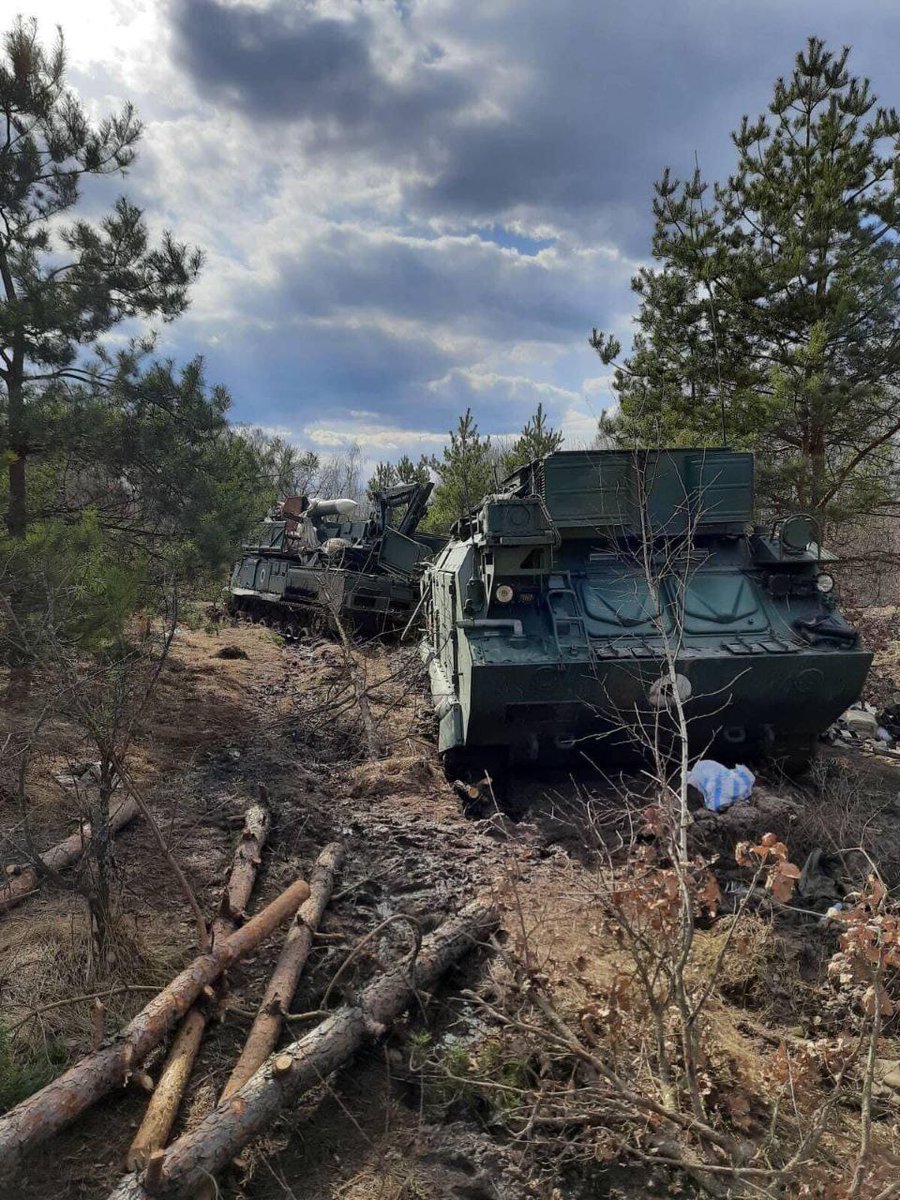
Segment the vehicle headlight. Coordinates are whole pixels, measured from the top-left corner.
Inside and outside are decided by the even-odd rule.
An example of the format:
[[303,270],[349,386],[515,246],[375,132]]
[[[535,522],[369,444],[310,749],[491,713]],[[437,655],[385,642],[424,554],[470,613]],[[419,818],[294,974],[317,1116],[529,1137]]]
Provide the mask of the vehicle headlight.
[[506,604],[512,601],[514,597],[514,592],[512,587],[508,585],[499,585],[495,591],[495,595],[496,599],[499,603]]
[[833,591],[835,584],[835,580],[830,574],[822,572],[817,575],[816,580],[816,587],[819,592],[823,594],[827,594]]

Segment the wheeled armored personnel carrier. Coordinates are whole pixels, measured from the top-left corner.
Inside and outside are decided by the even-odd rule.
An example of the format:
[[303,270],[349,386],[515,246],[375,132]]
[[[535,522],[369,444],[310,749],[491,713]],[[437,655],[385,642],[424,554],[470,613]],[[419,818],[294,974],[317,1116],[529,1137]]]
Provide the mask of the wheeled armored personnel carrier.
[[424,563],[447,541],[417,532],[433,484],[398,485],[379,494],[372,512],[364,519],[356,518],[357,503],[349,499],[323,499],[294,496],[285,498],[259,528],[256,541],[244,546],[244,554],[233,566],[227,605],[229,612],[278,629],[290,639],[307,629],[324,625],[336,614],[349,626],[370,632],[394,629],[407,623],[419,600],[418,580]]
[[427,569],[423,580],[426,633],[422,648],[440,721],[439,746],[452,772],[550,760],[584,750],[596,762],[632,755],[656,736],[675,737],[682,707],[692,752],[714,751],[724,762],[769,755],[794,771],[809,761],[820,733],[859,696],[872,658],[836,607],[834,584],[813,518],[796,515],[771,528],[753,527],[754,460],[748,453],[691,449],[648,452],[562,451],[519,469],[456,526],[450,542]]

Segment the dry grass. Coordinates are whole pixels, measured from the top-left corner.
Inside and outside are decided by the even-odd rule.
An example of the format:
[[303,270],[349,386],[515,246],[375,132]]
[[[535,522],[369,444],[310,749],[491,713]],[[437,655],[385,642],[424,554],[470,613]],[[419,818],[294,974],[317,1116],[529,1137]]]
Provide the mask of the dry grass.
[[[192,952],[190,934],[169,907],[173,883],[140,821],[121,836],[114,863],[119,899],[113,922],[109,961],[101,971],[93,961],[86,906],[82,896],[47,882],[38,894],[0,919],[0,1022],[23,1048],[58,1043],[73,1057],[85,1051],[91,1037],[90,1002],[62,1004],[21,1023],[29,1012],[74,996],[109,991],[130,984],[147,989],[164,985]],[[283,657],[272,639],[238,627],[228,639],[246,647],[247,660],[214,659],[219,642],[205,632],[180,629],[159,683],[159,693],[140,730],[129,763],[130,771],[157,805],[167,832],[192,829],[206,814],[192,814],[180,795],[176,782],[208,750],[253,736],[248,720],[247,692],[277,676]],[[46,849],[72,832],[84,810],[84,796],[53,778],[74,763],[91,761],[84,735],[73,724],[53,717],[43,724],[32,752],[27,779],[28,813],[36,847]],[[15,791],[17,769],[16,740],[27,736],[44,704],[39,678],[25,706],[3,711],[0,746],[12,735],[0,769],[0,784]],[[199,830],[188,838],[181,834],[184,858],[196,881],[213,880],[224,856],[218,842]],[[21,861],[22,831],[16,806],[8,798],[0,819],[0,864]],[[148,999],[147,991],[109,996],[107,1026],[113,1030],[130,1018]],[[68,871],[66,879],[73,882],[78,872]]]
[[[73,910],[63,915],[53,903],[44,903],[42,911],[19,912],[3,925],[2,933],[6,949],[0,970],[0,992],[4,1024],[22,1044],[43,1044],[52,1039],[61,1040],[74,1054],[89,1042],[91,1033],[91,1001],[67,1002],[77,996],[114,991],[130,984],[141,990],[113,995],[105,999],[110,1031],[123,1024],[146,1003],[150,991],[163,987],[182,964],[184,954],[172,945],[171,929],[163,914],[154,919],[145,914],[140,921],[122,915],[113,925],[108,970],[101,976],[91,969],[91,936],[86,912]],[[37,1011],[48,1005],[59,1005],[46,1011]]]
[[[352,941],[373,924],[371,909],[354,903],[370,891],[366,904],[459,904],[466,888],[487,885],[502,905],[506,948],[526,963],[576,1029],[591,1008],[590,1034],[621,1059],[633,1054],[637,1077],[646,1081],[646,1027],[640,1006],[614,1031],[602,1014],[619,979],[631,971],[628,954],[600,913],[590,831],[570,821],[563,833],[572,855],[549,841],[536,801],[535,825],[499,820],[483,828],[466,820],[439,769],[427,732],[431,717],[405,651],[372,645],[361,651],[372,710],[385,742],[385,756],[366,762],[338,648],[329,642],[285,651],[259,628],[235,626],[221,640],[199,630],[183,631],[176,640],[157,700],[135,748],[134,773],[165,813],[177,807],[181,859],[208,905],[214,904],[235,834],[227,820],[245,803],[248,781],[272,780],[279,815],[261,887],[275,888],[310,857],[310,848],[336,833],[356,839],[346,885],[353,889],[339,927]],[[818,953],[805,957],[766,917],[746,916],[725,957],[703,1021],[710,1109],[724,1126],[764,1125],[782,1038],[789,1047],[810,1031],[820,984]],[[128,887],[113,973],[84,988],[86,933],[78,899],[48,889],[0,924],[0,959],[9,961],[0,980],[3,1021],[15,1020],[34,1004],[115,983],[167,980],[190,947],[188,933],[172,924],[178,898],[161,894],[161,868],[139,828],[121,842]],[[352,1172],[323,1161],[314,1178],[307,1167],[313,1139],[332,1134],[337,1124],[315,1126],[306,1148],[297,1139],[311,1117],[277,1129],[247,1157],[246,1196],[344,1197],[348,1200],[414,1200],[458,1185],[423,1167],[412,1150],[411,1130],[382,1138],[384,1112],[361,1119],[370,1142],[356,1131]],[[781,812],[791,846],[864,842],[883,851],[893,833],[889,808],[864,781],[850,773],[825,803],[779,805],[760,787],[752,818],[767,822]],[[47,845],[69,830],[71,804],[45,777],[73,752],[72,731],[55,724],[34,779],[35,809]],[[181,1128],[195,1126],[212,1106],[243,1026],[234,1018],[207,1053],[181,1117]],[[584,1162],[610,1152],[608,1143],[568,1130],[560,1141],[525,1148],[497,1138],[503,1154],[546,1155],[538,1195],[550,1197],[561,1159],[573,1144]],[[23,1027],[30,1047],[57,1040],[78,1054],[90,1038],[89,1004],[52,1010],[41,1026]],[[698,931],[687,978],[702,980],[719,957],[728,928],[726,916]],[[483,1056],[495,1083],[520,1078],[523,1060],[538,1079],[543,1060],[518,1040],[509,1044],[515,1072],[509,1076],[494,1050]],[[850,1105],[839,1113],[825,1150],[829,1159],[852,1155],[858,1115]],[[238,1003],[252,1009],[268,968],[268,951],[234,983]],[[217,761],[224,763],[202,805],[181,790],[187,772]],[[380,885],[382,873],[399,872],[400,885],[424,870],[423,901]],[[515,973],[497,963],[487,995],[499,1003],[519,986]],[[110,1026],[125,1020],[143,1001],[134,995],[110,1000]],[[337,955],[301,1002],[312,1006],[341,960]],[[727,855],[719,821],[707,821],[710,851]],[[427,851],[446,832],[450,847],[443,867]],[[223,640],[245,650],[248,659],[216,658]],[[890,1151],[887,1120],[878,1129],[879,1151]],[[582,793],[561,783],[561,791],[583,807]],[[453,873],[462,860],[475,862],[470,875]],[[373,1106],[369,1088],[356,1115]],[[827,1094],[828,1078],[821,1077],[815,1094]],[[477,1061],[478,1032],[468,1035]],[[887,1039],[881,1053],[900,1056]],[[809,944],[822,934],[800,932]],[[0,813],[13,828],[14,812]],[[497,1113],[485,1103],[474,1111]]]
[[388,758],[361,763],[349,772],[349,793],[353,798],[421,796],[426,795],[443,781],[438,766],[421,752],[417,754],[395,754]]

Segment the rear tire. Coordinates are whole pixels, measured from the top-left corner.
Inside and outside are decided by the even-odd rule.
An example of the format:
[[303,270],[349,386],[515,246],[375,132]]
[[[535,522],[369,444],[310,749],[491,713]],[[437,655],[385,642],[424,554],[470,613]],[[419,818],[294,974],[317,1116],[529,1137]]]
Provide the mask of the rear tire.
[[808,772],[818,752],[818,740],[817,735],[807,735],[779,736],[767,753],[767,760],[789,778],[799,778]]

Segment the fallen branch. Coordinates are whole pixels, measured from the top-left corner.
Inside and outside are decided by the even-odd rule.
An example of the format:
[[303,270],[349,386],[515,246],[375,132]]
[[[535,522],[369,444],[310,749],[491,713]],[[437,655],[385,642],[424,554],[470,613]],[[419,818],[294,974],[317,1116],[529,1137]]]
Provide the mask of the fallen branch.
[[223,1101],[243,1086],[265,1061],[276,1046],[282,1023],[282,1016],[290,1004],[312,945],[313,938],[332,893],[335,875],[340,868],[343,857],[343,847],[337,842],[325,847],[317,860],[310,877],[310,896],[300,907],[287,935],[281,954],[262,999],[258,1013],[246,1041],[243,1051],[222,1092]]
[[241,836],[233,860],[227,885],[224,890],[219,914],[213,926],[213,938],[229,935],[241,920],[246,919],[246,910],[261,860],[261,855],[268,836],[270,825],[270,811],[263,801],[267,798],[264,788],[260,787],[261,802],[253,805],[247,810]]
[[[164,1063],[157,1086],[150,1098],[145,1115],[126,1157],[126,1164],[130,1170],[145,1165],[154,1151],[166,1145],[201,1044],[209,1016],[208,1005],[195,1005],[185,1016]],[[253,805],[247,810],[241,835],[223,895],[219,914],[212,926],[213,945],[217,945],[231,934],[245,914],[270,826],[269,809],[261,803]]]
[[251,921],[192,962],[136,1016],[108,1045],[80,1060],[73,1067],[0,1118],[0,1177],[8,1177],[20,1167],[24,1155],[74,1120],[100,1098],[125,1083],[136,1067],[165,1036],[206,987],[213,983],[230,963],[249,953],[295,912],[297,907],[310,893],[305,881],[296,881]]
[[170,1047],[156,1086],[151,1094],[144,1117],[126,1156],[126,1167],[131,1170],[146,1166],[154,1153],[166,1144],[200,1049],[208,1020],[208,1008],[195,1003],[184,1016]]
[[150,985],[125,984],[102,991],[67,997],[32,1008],[22,1017],[13,1023],[7,1026],[7,1032],[11,1034],[29,1021],[37,1018],[47,1012],[87,1001],[102,1001],[121,994],[128,994],[134,992],[158,992],[158,987]]
[[[15,873],[6,877],[0,886],[0,912],[6,911],[20,903],[29,895],[38,890],[40,875],[45,872],[56,874],[73,863],[81,857],[90,844],[92,833],[90,823],[85,823],[76,832],[41,855],[37,863],[14,868]],[[141,814],[140,805],[131,797],[109,810],[109,833],[112,837]]]
[[111,1194],[110,1200],[152,1200],[156,1197],[191,1196],[290,1104],[345,1063],[365,1042],[383,1036],[390,1024],[405,1010],[419,990],[432,988],[443,973],[472,946],[483,940],[497,924],[495,909],[477,901],[449,920],[425,940],[411,973],[397,967],[383,974],[367,986],[355,1002],[336,1009],[322,1024],[282,1051],[272,1056],[238,1091],[222,1101],[212,1113],[192,1131],[176,1141],[154,1163],[152,1177],[127,1176]]

